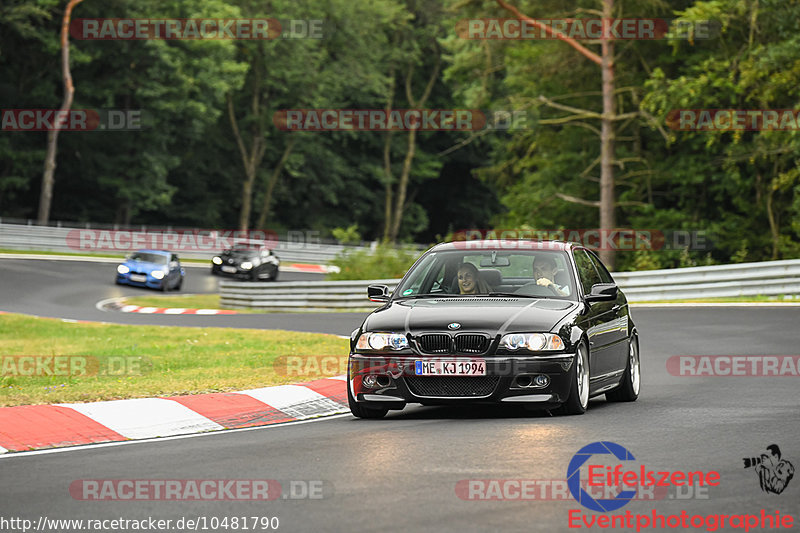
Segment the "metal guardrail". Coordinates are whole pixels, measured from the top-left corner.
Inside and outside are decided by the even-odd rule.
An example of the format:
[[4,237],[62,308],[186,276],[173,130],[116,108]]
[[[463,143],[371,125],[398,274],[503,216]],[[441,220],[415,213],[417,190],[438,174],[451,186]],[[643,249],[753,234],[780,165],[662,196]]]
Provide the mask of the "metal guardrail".
[[319,281],[297,282],[241,282],[224,280],[220,282],[221,305],[225,307],[238,308],[254,308],[280,311],[307,310],[349,311],[371,310],[378,305],[366,298],[366,286],[372,284],[388,285],[392,292],[400,280],[394,279],[384,279],[367,281]]
[[[763,295],[800,295],[800,260],[779,261],[634,272],[622,272],[613,274],[614,279],[623,290],[630,302],[674,300]],[[222,306],[243,308],[248,307],[273,310],[334,310],[345,311],[370,310],[379,305],[368,300],[366,294],[366,286],[374,284],[388,285],[392,291],[401,280],[393,279],[382,280],[254,283],[229,281],[223,281],[220,285]]]
[[[75,230],[115,231],[123,231],[132,234],[143,234],[179,230],[183,228],[137,226],[133,227],[123,227],[111,225],[85,224],[61,224],[57,226],[40,226],[32,224],[9,223],[0,221],[0,248],[19,250],[37,250],[68,253],[117,253],[121,255],[139,248],[147,248],[147,245],[133,246],[129,249],[103,250],[88,250],[76,245]],[[369,246],[349,246],[320,242],[302,242],[291,235],[279,235],[277,243],[273,247],[281,261],[316,264],[326,264],[346,249],[369,249]],[[182,258],[210,260],[212,256],[222,251],[221,247],[219,250],[202,249],[197,251],[181,249],[175,250]],[[132,239],[127,237],[121,241],[123,246],[130,244]],[[148,243],[149,239],[143,238],[141,242]]]
[[617,273],[613,275],[630,302],[747,296],[800,295],[800,260],[775,261],[647,271]]

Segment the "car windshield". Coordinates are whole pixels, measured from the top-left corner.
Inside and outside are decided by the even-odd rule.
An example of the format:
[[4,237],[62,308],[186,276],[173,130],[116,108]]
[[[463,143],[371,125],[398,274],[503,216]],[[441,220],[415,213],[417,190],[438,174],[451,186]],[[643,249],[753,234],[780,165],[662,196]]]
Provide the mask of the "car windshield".
[[433,296],[468,295],[500,296],[510,295],[522,297],[569,299],[577,299],[573,272],[565,252],[550,250],[499,250],[453,250],[428,253],[411,269],[405,279],[395,290],[394,298],[416,298]]
[[144,252],[135,252],[129,256],[129,260],[140,262],[146,262],[160,264],[168,264],[168,256],[159,254]]

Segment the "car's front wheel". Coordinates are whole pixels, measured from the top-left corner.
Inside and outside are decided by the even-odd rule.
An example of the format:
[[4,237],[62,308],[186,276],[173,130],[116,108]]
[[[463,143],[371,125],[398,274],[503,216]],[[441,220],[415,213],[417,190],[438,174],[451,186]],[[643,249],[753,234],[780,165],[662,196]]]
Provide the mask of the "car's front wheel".
[[589,353],[587,348],[585,342],[581,341],[577,348],[574,364],[573,379],[570,393],[566,402],[550,412],[557,415],[580,415],[584,413],[588,407],[590,375],[589,360]]
[[352,395],[350,385],[349,375],[348,374],[347,390],[348,400],[348,404],[352,414],[357,418],[374,419],[379,419],[384,417],[388,413],[388,409],[384,408],[375,408],[367,407],[355,401]]
[[638,337],[634,334],[631,338],[629,345],[628,359],[625,372],[618,388],[610,392],[606,393],[606,400],[614,402],[629,402],[637,400],[640,390],[640,363]]

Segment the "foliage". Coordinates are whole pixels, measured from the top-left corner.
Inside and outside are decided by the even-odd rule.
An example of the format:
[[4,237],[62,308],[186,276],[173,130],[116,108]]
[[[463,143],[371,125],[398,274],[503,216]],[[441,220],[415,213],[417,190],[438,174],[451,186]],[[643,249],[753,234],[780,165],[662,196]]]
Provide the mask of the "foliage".
[[[439,59],[442,67],[425,106],[432,109],[522,110],[529,121],[521,128],[477,133],[418,132],[399,228],[398,242],[429,242],[454,231],[478,228],[590,229],[598,226],[598,119],[568,120],[553,103],[599,112],[600,69],[562,42],[554,40],[469,40],[454,31],[459,20],[509,16],[494,0],[374,0],[278,0],[266,4],[245,0],[111,0],[80,3],[73,17],[214,18],[264,17],[324,19],[324,39],[280,39],[273,41],[71,41],[72,71],[76,88],[74,108],[143,108],[149,116],[146,131],[67,133],[60,135],[52,220],[235,228],[242,210],[245,169],[226,108],[230,94],[245,145],[258,138],[264,153],[253,180],[251,226],[264,210],[266,229],[314,229],[325,237],[354,226],[365,240],[382,239],[387,195],[396,201],[409,134],[364,132],[288,133],[271,122],[276,110],[306,108],[382,109],[392,93],[396,109],[412,105]],[[800,131],[684,132],[670,129],[665,117],[674,109],[798,109],[800,105],[799,1],[776,0],[616,0],[615,17],[658,17],[689,22],[720,21],[719,34],[709,38],[616,42],[617,112],[637,115],[616,125],[616,225],[660,231],[702,231],[712,235],[713,248],[617,253],[617,270],[655,268],[800,257]],[[7,0],[0,9],[0,108],[57,108],[61,98],[58,29],[65,2],[57,0]],[[0,138],[0,217],[31,217],[36,213],[46,133],[1,133]],[[541,19],[592,17],[601,0],[508,0],[526,14]],[[406,95],[405,78],[410,71],[412,99]],[[383,164],[385,144],[390,154],[389,173]],[[257,113],[252,110],[253,95],[261,100]]]
[[385,279],[398,279],[404,276],[407,271],[423,252],[414,246],[404,246],[394,247],[386,245],[378,245],[372,250],[358,250],[354,249],[346,250],[329,263],[338,268],[340,272],[332,272],[327,275],[328,280],[362,280]]

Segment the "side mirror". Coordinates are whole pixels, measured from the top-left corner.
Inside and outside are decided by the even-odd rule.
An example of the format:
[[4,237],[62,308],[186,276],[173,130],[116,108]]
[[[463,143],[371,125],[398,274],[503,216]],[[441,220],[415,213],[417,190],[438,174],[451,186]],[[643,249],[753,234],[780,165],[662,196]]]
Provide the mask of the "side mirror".
[[384,285],[371,285],[367,287],[367,292],[369,300],[375,302],[384,302],[389,300],[389,291],[388,286]]
[[174,269],[178,267],[178,262],[176,261],[171,261],[169,264],[169,268],[172,269]]
[[612,301],[616,299],[618,292],[618,288],[616,284],[612,283],[601,283],[593,285],[590,293],[585,296],[585,301],[589,303],[605,301]]

